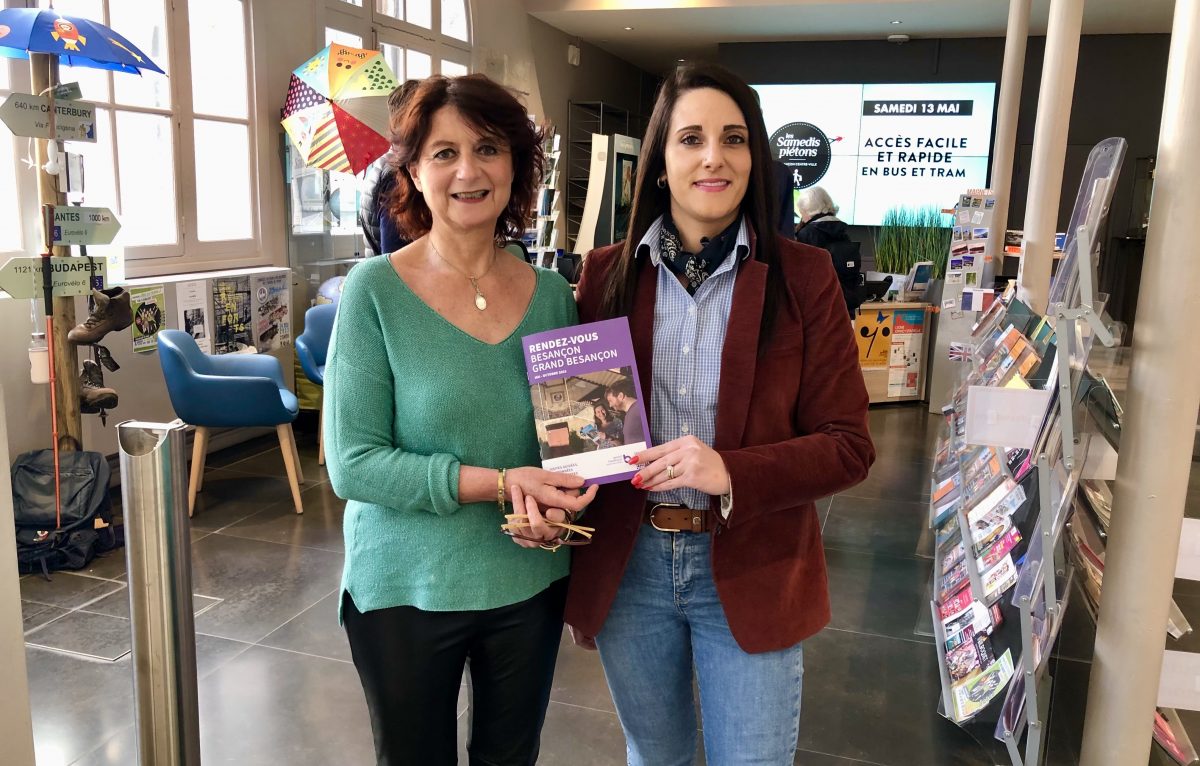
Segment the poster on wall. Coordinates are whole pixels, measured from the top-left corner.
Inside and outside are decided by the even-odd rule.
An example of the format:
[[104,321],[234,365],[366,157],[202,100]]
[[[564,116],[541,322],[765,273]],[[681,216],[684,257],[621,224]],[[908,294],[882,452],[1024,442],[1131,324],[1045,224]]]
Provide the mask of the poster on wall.
[[895,206],[947,208],[957,200],[963,188],[986,186],[995,97],[995,82],[960,83],[848,84],[778,84],[753,86],[759,94],[773,157],[789,167],[794,193],[819,184],[840,207],[839,217],[851,225],[880,225],[887,210]]
[[251,322],[252,316],[250,276],[213,278],[212,284],[214,335],[215,343],[213,353],[220,354],[240,352],[253,347]]
[[620,154],[617,158],[616,167],[616,178],[613,191],[614,198],[613,211],[613,242],[623,241],[627,235],[632,208],[633,194],[633,189],[636,179],[637,156]]
[[888,368],[893,328],[893,311],[865,310],[859,312],[855,321],[855,335],[858,346],[860,368]]
[[269,351],[291,343],[289,293],[288,274],[276,274],[264,276],[254,276],[253,281],[253,292],[255,297],[254,332],[255,345],[259,352]]
[[634,209],[634,186],[637,181],[637,154],[643,149],[641,140],[619,135],[612,137],[612,200],[612,236],[611,243],[620,243],[629,232],[630,215]]
[[200,350],[205,353],[211,353],[211,329],[208,319],[207,297],[206,283],[202,279],[179,283],[176,288],[178,320],[178,326],[192,336]]
[[162,329],[165,304],[165,292],[163,284],[129,288],[132,311],[134,319],[132,326],[133,350],[137,352],[149,352],[157,349],[157,333]]
[[921,361],[921,346],[923,339],[925,313],[923,309],[895,310],[893,320],[888,368],[888,398],[918,395]]

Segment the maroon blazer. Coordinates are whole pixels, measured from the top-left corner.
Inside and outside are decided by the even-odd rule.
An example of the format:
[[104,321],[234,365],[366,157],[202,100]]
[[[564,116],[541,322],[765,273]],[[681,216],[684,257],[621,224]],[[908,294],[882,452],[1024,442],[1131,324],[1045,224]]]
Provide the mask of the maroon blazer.
[[[819,631],[830,619],[828,583],[815,501],[862,482],[875,456],[867,424],[868,397],[858,363],[858,352],[836,274],[826,251],[778,237],[786,291],[768,347],[758,354],[759,332],[768,268],[752,256],[740,262],[722,355],[714,445],[731,475],[734,506],[729,518],[713,530],[712,563],[714,582],[733,635],[743,650],[753,653],[787,648]],[[565,621],[587,636],[595,636],[604,624],[642,524],[647,493],[624,481],[603,486],[585,516],[596,531],[592,544],[574,549]],[[653,379],[653,321],[657,281],[649,256],[640,256],[638,284],[630,321],[635,355],[647,403]],[[595,250],[587,255],[577,294],[581,322],[595,321],[609,271],[622,253],[620,244]]]

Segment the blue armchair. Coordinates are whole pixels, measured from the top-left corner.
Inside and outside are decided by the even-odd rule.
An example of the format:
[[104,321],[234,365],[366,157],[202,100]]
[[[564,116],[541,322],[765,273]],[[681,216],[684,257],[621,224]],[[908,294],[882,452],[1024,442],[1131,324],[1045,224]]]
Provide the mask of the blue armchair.
[[[306,311],[304,332],[295,339],[295,347],[298,360],[305,375],[314,384],[322,386],[328,349],[338,304],[329,303],[316,305]],[[318,436],[318,465],[324,465],[323,436],[323,401],[320,410]]]
[[291,425],[299,411],[297,397],[285,385],[279,361],[270,355],[234,354],[214,356],[202,353],[189,333],[170,329],[161,331],[158,336],[159,357],[171,403],[178,417],[196,428],[189,486],[189,516],[193,512],[196,495],[201,489],[210,429],[216,427],[275,427],[283,456],[296,512],[303,513],[299,485],[304,481]]

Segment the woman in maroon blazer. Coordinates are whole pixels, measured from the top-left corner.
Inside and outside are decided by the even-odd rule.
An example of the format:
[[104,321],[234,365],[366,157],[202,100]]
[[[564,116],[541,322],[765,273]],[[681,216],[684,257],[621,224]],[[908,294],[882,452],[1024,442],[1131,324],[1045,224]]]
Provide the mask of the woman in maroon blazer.
[[655,446],[637,456],[641,469],[631,483],[603,486],[586,517],[597,528],[592,545],[575,549],[566,618],[580,643],[597,645],[628,743],[629,764],[655,766],[692,763],[697,745],[692,680],[698,681],[707,762],[715,766],[744,763],[791,765],[798,735],[803,642],[830,620],[825,564],[814,502],[862,481],[875,457],[866,422],[868,401],[840,288],[827,253],[777,236],[772,158],[758,102],[749,86],[718,66],[689,66],[678,68],[662,87],[643,143],[628,241],[589,253],[578,291],[581,321],[628,315],[641,379],[650,386],[640,397]]

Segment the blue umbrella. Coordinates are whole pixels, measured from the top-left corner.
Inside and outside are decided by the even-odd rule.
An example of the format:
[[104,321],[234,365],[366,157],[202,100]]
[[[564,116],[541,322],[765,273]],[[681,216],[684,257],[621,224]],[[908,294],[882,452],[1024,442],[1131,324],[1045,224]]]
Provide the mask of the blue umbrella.
[[27,59],[30,52],[56,55],[63,65],[88,67],[140,74],[143,69],[166,74],[150,58],[126,38],[104,25],[84,18],[64,16],[53,10],[21,8],[0,9],[0,56],[22,59]]

